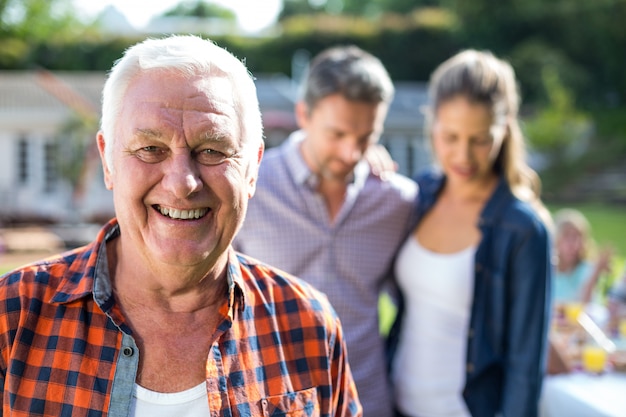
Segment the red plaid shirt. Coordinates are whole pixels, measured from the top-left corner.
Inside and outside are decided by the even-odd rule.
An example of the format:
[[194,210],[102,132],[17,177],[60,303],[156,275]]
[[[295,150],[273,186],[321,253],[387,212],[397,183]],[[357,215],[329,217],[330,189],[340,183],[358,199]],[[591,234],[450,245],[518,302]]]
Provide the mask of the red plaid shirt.
[[[128,327],[112,295],[105,252],[105,242],[119,236],[118,223],[114,220],[103,228],[95,242],[87,246],[19,269],[0,278],[0,383],[3,389],[2,402],[3,416],[77,416],[128,415],[138,363],[138,351]],[[206,362],[206,385],[211,416],[240,416],[283,415],[360,416],[361,409],[348,363],[341,325],[326,297],[305,283],[231,250],[228,271],[230,294],[219,311],[223,316]]]

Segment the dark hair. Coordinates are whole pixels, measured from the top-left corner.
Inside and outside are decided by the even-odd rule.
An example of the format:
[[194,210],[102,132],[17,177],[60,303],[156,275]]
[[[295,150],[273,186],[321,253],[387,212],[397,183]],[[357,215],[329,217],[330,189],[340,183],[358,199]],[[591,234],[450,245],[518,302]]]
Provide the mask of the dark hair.
[[318,54],[311,62],[302,91],[302,99],[310,110],[324,97],[334,94],[340,94],[349,100],[377,103],[382,102],[391,103],[394,93],[394,87],[389,75],[380,60],[367,52],[354,45],[333,47],[325,50]]

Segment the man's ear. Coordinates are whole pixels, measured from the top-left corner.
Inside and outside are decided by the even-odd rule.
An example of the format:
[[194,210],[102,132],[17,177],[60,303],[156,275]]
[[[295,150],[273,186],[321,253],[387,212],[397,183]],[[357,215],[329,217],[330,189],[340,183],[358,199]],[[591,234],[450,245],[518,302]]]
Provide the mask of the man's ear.
[[256,189],[256,184],[258,176],[259,168],[264,152],[264,142],[260,141],[259,147],[257,151],[256,164],[253,171],[250,172],[248,197],[251,198],[254,196]]
[[300,129],[304,129],[307,127],[310,115],[310,110],[307,104],[303,101],[298,101],[295,105],[295,115],[297,124]]
[[[113,183],[112,176],[111,167],[109,167],[105,156],[105,148],[107,145],[102,131],[99,131],[97,135],[97,144],[100,157],[103,168],[105,185],[107,189],[112,190],[113,188]],[[108,146],[112,146],[109,143]]]

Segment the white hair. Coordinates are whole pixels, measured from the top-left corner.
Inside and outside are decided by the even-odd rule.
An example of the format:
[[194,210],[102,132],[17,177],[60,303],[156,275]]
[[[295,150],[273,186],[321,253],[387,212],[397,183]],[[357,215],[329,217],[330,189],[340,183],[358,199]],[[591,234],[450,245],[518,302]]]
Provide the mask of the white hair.
[[116,135],[116,129],[126,91],[133,78],[143,72],[151,70],[168,70],[186,77],[201,75],[209,77],[217,73],[225,75],[231,80],[233,88],[233,98],[240,114],[240,125],[246,146],[256,151],[263,139],[263,124],[253,78],[243,63],[229,52],[209,40],[191,35],[174,35],[159,39],[147,39],[127,49],[121,58],[116,61],[110,71],[102,91],[102,115],[100,127],[106,143],[105,150],[105,158],[110,170],[114,168],[112,162],[112,145]]

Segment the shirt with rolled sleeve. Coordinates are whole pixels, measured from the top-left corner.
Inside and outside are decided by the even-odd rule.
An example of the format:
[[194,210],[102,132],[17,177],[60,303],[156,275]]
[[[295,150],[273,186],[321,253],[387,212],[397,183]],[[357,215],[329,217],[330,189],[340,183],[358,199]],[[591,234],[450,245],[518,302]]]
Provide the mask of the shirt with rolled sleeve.
[[392,283],[389,274],[394,256],[409,230],[417,193],[417,183],[395,172],[384,179],[372,174],[367,161],[360,161],[356,166],[347,188],[344,202],[335,219],[330,219],[324,198],[318,191],[319,179],[304,161],[300,149],[305,132],[296,130],[283,144],[267,151],[260,166],[256,192],[250,203],[244,224],[233,244],[240,251],[298,276],[326,294],[343,323],[353,374],[366,417],[389,417],[393,413],[390,388],[387,380],[383,339],[379,333],[378,300],[384,288]]
[[[128,416],[140,353],[111,288],[106,257],[106,242],[118,237],[120,232],[115,219],[103,228],[95,241],[89,245],[21,268],[0,278],[0,383],[3,389],[2,402],[3,415],[22,416]],[[237,253],[230,249],[228,271],[229,293],[220,309],[221,320],[214,335],[206,363],[206,386],[211,416],[245,416],[286,415],[297,411],[314,416],[361,416],[361,407],[348,363],[342,327],[338,318],[324,295],[298,279]]]

